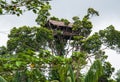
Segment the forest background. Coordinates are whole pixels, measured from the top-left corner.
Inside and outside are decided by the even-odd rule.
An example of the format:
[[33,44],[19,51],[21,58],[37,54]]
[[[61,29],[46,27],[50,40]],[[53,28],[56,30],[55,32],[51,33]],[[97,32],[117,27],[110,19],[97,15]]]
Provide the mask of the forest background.
[[[77,15],[76,14],[74,15],[74,12],[71,9],[73,9],[74,10],[72,2],[68,4],[68,7],[65,8],[69,8],[65,10],[65,9],[62,8],[62,7],[58,7],[58,5],[56,5],[56,7],[55,7],[55,3],[62,3],[58,1],[58,2],[55,2],[53,1],[53,2],[50,2],[52,6],[53,5],[53,8],[55,7],[55,8],[58,8],[58,9],[55,10],[58,10],[58,11],[63,13],[63,16],[61,14],[58,14],[58,16],[57,15],[58,12],[53,9],[52,9],[51,13],[52,13],[52,16],[55,16],[56,15],[56,17],[59,17],[59,18],[66,18],[72,22],[72,20],[70,18],[72,18],[73,16],[77,16],[80,17],[80,18],[84,16],[84,14],[87,14],[85,12],[81,12],[82,11],[86,9],[87,10],[89,7],[93,7],[98,10],[97,11],[99,11],[100,16],[104,18],[104,22],[102,18],[100,18],[100,19],[102,19],[102,22],[100,22],[101,20],[98,20],[99,22],[96,21],[97,17],[94,18],[94,17],[91,20],[94,26],[93,30],[92,35],[94,32],[99,31],[100,29],[104,29],[104,26],[105,24],[107,24],[105,28],[109,26],[112,24],[113,26],[115,26],[115,28],[119,30],[118,28],[116,28],[117,27],[117,24],[118,24],[116,20],[118,17],[116,17],[116,16],[118,16],[118,15],[116,15],[116,13],[115,13],[111,15],[110,11],[109,14],[108,14],[108,11],[107,14],[105,14],[106,16],[105,18],[104,15],[101,13],[100,12],[103,12],[104,10],[101,11],[99,8],[97,8],[98,5],[96,5],[96,7],[92,5],[92,3],[88,5],[87,5],[87,7],[83,7],[83,8],[86,8],[82,10],[81,8],[82,8],[82,6],[80,7],[78,6],[75,9],[78,8],[78,9],[81,9],[80,12],[78,13]],[[115,62],[118,57],[116,56],[116,58],[113,58],[113,57],[115,57],[115,56],[113,56],[113,54],[115,55],[116,54],[116,52],[112,52],[110,49],[107,49],[106,52],[109,52],[107,54],[111,54],[112,55],[112,59],[114,61],[113,59],[115,59]],[[4,29],[1,32],[2,35],[4,35],[1,37],[6,36],[9,31],[7,28]],[[109,10],[111,11],[110,9],[112,9],[113,7],[110,6],[114,3],[112,1],[111,4],[108,5],[108,6],[106,7],[106,11],[108,10],[109,11]],[[18,22],[22,24],[20,26],[23,26],[23,24],[25,25],[27,25],[25,22],[24,23],[22,23],[23,22],[17,21],[16,25],[17,24],[16,27],[19,27],[19,25]],[[36,24],[35,22],[32,22],[32,23],[30,22],[30,24],[28,24],[29,26],[35,26]],[[26,18],[27,20],[26,21],[28,20],[29,18],[33,18],[33,20],[35,20],[34,17],[37,17],[35,15],[33,15],[34,17],[31,17],[32,15],[29,14],[30,16],[29,18]],[[10,15],[5,16],[5,17],[4,16],[1,16],[1,17],[4,17],[4,20],[9,18],[8,18]],[[16,16],[11,16],[12,18],[16,18],[15,20],[18,20],[19,17],[18,18]],[[114,62],[115,64],[112,64],[112,65],[116,65],[116,66],[114,66],[114,67],[119,69],[119,67],[116,67],[120,65],[116,65],[116,63]],[[27,17],[26,15],[28,15],[28,13],[30,13],[30,12],[25,13],[25,15],[23,15],[23,18],[24,18],[24,16]],[[66,2],[63,2],[62,5],[64,7],[64,4],[65,6],[67,5],[65,4]],[[108,15],[109,22],[108,22],[108,19],[106,23],[105,20],[107,18]],[[114,10],[116,10],[117,12],[116,7],[118,8],[117,4],[116,6],[114,6],[115,9]],[[10,25],[6,24],[6,22],[5,23],[1,23],[5,25],[11,26]],[[68,11],[71,11],[71,12],[69,12],[69,14],[65,12],[68,10]],[[111,21],[110,21],[110,17],[113,17],[111,18],[113,22],[111,23]],[[97,23],[102,24],[102,25],[97,26]],[[23,21],[23,20],[25,21],[25,20],[20,18],[21,21]],[[79,5],[78,2],[77,3],[75,3],[76,6],[77,4]],[[60,11],[59,8],[62,8]],[[110,59],[110,56],[107,57]],[[9,24],[13,24],[9,22]],[[78,12],[79,10],[77,10]],[[55,12],[57,12],[56,14]],[[14,19],[12,19],[12,20],[14,20]],[[15,27],[15,25],[13,27]],[[111,52],[113,53],[111,54]],[[111,60],[109,60],[110,62]],[[101,1],[99,2],[100,3]],[[64,11],[61,11],[64,10]],[[11,19],[8,19],[11,20]],[[4,22],[4,21],[1,21]],[[10,21],[13,22],[13,21]],[[108,23],[111,23],[111,24]],[[3,25],[0,25],[3,26]],[[3,45],[4,43],[2,44]],[[69,5],[71,5],[69,6]],[[101,6],[101,5],[99,7]],[[88,6],[90,6],[88,7]],[[113,11],[112,12],[113,13]],[[81,13],[79,14],[79,13]],[[5,17],[7,17],[5,18]],[[30,25],[30,24],[32,24]],[[104,25],[102,26],[102,25]],[[7,40],[7,38],[6,39]],[[4,41],[5,42],[5,40]],[[81,2],[82,3],[82,2]],[[84,5],[85,6],[85,5]],[[102,7],[103,7],[103,6]],[[110,8],[111,7],[111,8]],[[105,9],[105,8],[104,9]],[[54,12],[55,11],[55,12]],[[63,13],[64,12],[64,13]],[[72,15],[72,16],[71,16]],[[21,16],[22,17],[22,16]],[[70,17],[71,16],[71,17]],[[114,16],[115,16],[115,17]],[[99,19],[99,18],[98,18]],[[31,19],[32,20],[32,19]],[[25,24],[24,24],[25,23]],[[7,29],[7,30],[6,29]],[[6,35],[5,34],[6,34]],[[5,38],[4,38],[5,39]],[[2,39],[3,40],[3,39]],[[3,42],[3,41],[2,41]],[[118,61],[117,61],[118,62]]]
[[[76,16],[83,17],[86,13],[87,9],[90,7],[94,8],[99,12],[100,16],[98,17],[93,17],[91,20],[93,24],[92,33],[97,32],[102,29],[104,29],[110,25],[114,25],[117,30],[120,30],[120,18],[119,20],[120,14],[120,10],[119,12],[120,7],[119,5],[120,1],[118,0],[99,0],[101,1],[95,0],[69,0],[54,0],[50,2],[50,4],[52,8],[52,10],[50,10],[51,16],[55,16],[59,18],[65,18],[69,20],[70,21],[72,21],[71,17]],[[14,15],[1,15],[0,18],[0,46],[5,45],[6,47],[6,43],[8,39],[8,35],[10,31],[13,27],[18,27],[26,25],[31,26],[35,26],[37,25],[35,21],[36,15],[30,12],[25,12],[24,14],[19,17],[18,17]],[[107,49],[106,52],[107,55],[109,56],[108,59],[115,69],[116,69],[115,72],[120,68],[120,64],[115,62],[120,62],[120,55],[114,51],[109,49]]]

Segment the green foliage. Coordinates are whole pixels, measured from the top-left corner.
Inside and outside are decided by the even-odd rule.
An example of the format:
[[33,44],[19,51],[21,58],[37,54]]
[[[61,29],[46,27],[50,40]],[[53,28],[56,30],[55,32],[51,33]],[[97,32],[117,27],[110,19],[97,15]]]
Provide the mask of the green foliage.
[[[79,17],[75,16],[76,17],[73,17],[74,22],[72,26],[73,33],[74,31],[77,35],[78,36],[73,36],[74,40],[72,43],[72,46],[76,48],[76,50],[81,51],[85,50],[86,52],[86,49],[84,48],[90,47],[92,46],[87,45],[90,44],[92,45],[92,40],[90,40],[89,39],[88,35],[89,36],[90,35],[92,27],[93,27],[92,23],[90,22],[88,18],[83,17],[83,18],[81,21]],[[90,37],[95,37],[95,35],[94,35]],[[94,49],[92,48],[88,50]],[[96,41],[96,42],[100,43],[97,41]],[[88,42],[90,43],[86,44]],[[88,40],[90,41],[86,41]],[[97,38],[97,35],[96,36]]]
[[63,19],[62,17],[61,21],[64,22],[65,25],[68,25],[70,23],[67,19]]
[[54,16],[49,18],[51,19],[49,20],[53,20],[60,21],[59,18],[58,18]]
[[101,41],[99,36],[98,33],[96,33],[94,34],[87,39],[84,43],[82,47],[83,50],[88,52],[89,53],[94,53],[100,49],[101,47],[102,42]]
[[71,82],[75,82],[74,70],[73,72],[72,67],[70,64],[69,68],[70,72]]
[[97,12],[95,9],[91,8],[89,8],[87,13],[88,13],[89,16],[91,13],[92,17],[94,15],[99,16],[98,10]]
[[7,82],[4,78],[0,76],[0,82]]
[[[24,27],[17,28],[13,28],[11,31],[11,32],[8,37],[9,37],[9,39],[7,43],[8,52],[9,50],[11,53],[15,52],[17,53],[22,51],[29,50],[29,49],[35,51],[39,51],[40,48],[45,48],[45,47],[49,41],[50,42],[53,38],[52,31],[45,28],[40,27],[42,28],[33,27],[31,28],[27,26],[22,26]],[[42,46],[44,47],[41,47]]]
[[56,53],[57,51],[56,55],[64,56],[65,52],[65,48],[67,41],[68,40],[62,39],[58,38],[60,39],[55,39],[54,43],[55,45]]
[[54,81],[50,81],[53,82],[60,82],[57,80],[52,80]]
[[101,30],[100,29],[99,34],[101,38],[101,42],[102,40],[103,44],[109,48],[113,49],[119,52],[120,44],[120,37],[119,39],[120,35],[120,32],[116,30],[115,30],[114,26],[110,25],[110,26],[103,30]]
[[72,19],[75,21],[79,20],[79,17],[78,16],[74,16]]
[[3,10],[2,12],[2,8],[0,8],[0,14],[2,14]]
[[4,77],[10,82],[10,81],[15,82],[28,82],[28,79],[31,82],[35,82],[33,81],[37,82],[39,81],[41,82],[45,82],[46,80],[44,73],[44,71],[42,69],[44,68],[43,65],[44,64],[49,62],[45,60],[42,59],[44,58],[38,58],[40,57],[39,55],[41,54],[36,55],[36,54],[29,50],[30,51],[22,52],[12,56],[10,55],[6,55],[2,56],[2,58],[0,60],[0,66],[1,64],[0,71],[0,75],[2,75]]
[[75,66],[79,65],[77,66],[80,66],[79,70],[83,67],[81,66],[85,67],[83,66],[87,64],[86,57],[87,59],[87,57],[86,53],[82,52],[73,52],[72,56],[71,56],[73,63],[73,67],[75,63],[76,65]]
[[26,0],[28,1],[24,0],[12,0],[10,1],[0,0],[0,14],[16,14],[18,16],[22,14],[23,12],[32,10],[34,13],[38,13],[41,8],[41,6],[43,6],[47,3],[49,2],[45,0],[46,1],[42,0],[44,1],[38,0],[33,0],[35,1]]
[[114,82],[114,81],[111,77],[112,73],[114,72],[114,68],[112,66],[109,62],[104,61],[103,64],[103,75],[99,78],[99,82],[103,81],[106,82]]
[[85,78],[85,82],[98,82],[98,80],[101,76],[102,74],[103,76],[103,69],[102,64],[100,60],[96,60],[96,62],[95,60],[92,66],[91,66]]
[[1,46],[0,49],[0,55],[8,54],[7,53],[7,48],[5,46]]
[[49,10],[52,8],[50,7],[49,3],[47,3],[42,6],[41,7],[41,8],[38,13],[38,17],[37,17],[36,21],[39,25],[44,26],[46,23],[48,19],[48,16],[50,16]]
[[[84,52],[76,52],[78,51],[74,52],[73,53],[71,57],[72,58],[72,62],[71,65],[72,63],[72,68],[74,76],[74,78],[75,82],[79,82],[83,80],[83,74],[81,72],[82,69],[86,66],[87,62],[87,54]],[[71,68],[70,67],[70,69],[71,69]]]
[[110,63],[111,62],[104,62],[103,69],[104,67],[104,76],[108,78],[111,77],[111,76],[115,69],[114,69]]
[[119,82],[120,82],[120,70],[118,70],[116,74],[116,81]]
[[[49,11],[51,8],[47,0],[12,0],[8,2],[4,0],[0,0],[0,13],[1,15],[10,14],[19,16],[23,14],[23,12],[27,11],[31,11],[36,14],[37,14],[36,22],[40,25],[39,27],[35,27],[23,26],[18,28],[14,27],[8,36],[9,39],[7,43],[7,47],[0,47],[0,75],[2,76],[9,82],[97,82],[103,79],[109,80],[110,82],[114,80],[111,79],[112,71],[113,73],[114,69],[109,62],[105,62],[106,57],[101,49],[101,45],[104,44],[112,49],[117,49],[117,51],[120,47],[119,39],[120,35],[119,31],[115,30],[113,26],[106,27],[108,28],[90,36],[91,31],[93,26],[91,20],[90,22],[90,18],[94,15],[99,16],[98,12],[92,8],[88,9],[87,15],[84,16],[82,20],[78,17],[77,16],[73,17],[72,33],[75,33],[76,36],[73,36],[74,40],[68,40],[64,39],[61,37],[63,32],[62,32],[58,30],[57,32],[58,34],[57,38],[54,38],[53,31],[44,27],[47,22],[50,15]],[[91,56],[94,56],[96,60],[93,63],[85,77],[84,76],[81,72],[82,69],[85,68],[87,63]],[[50,19],[53,20],[62,21],[67,26],[70,22],[66,19],[59,19],[55,17],[51,17]],[[72,47],[70,50],[72,55],[70,58],[65,57],[68,55],[70,47]],[[0,76],[0,81],[4,79]],[[67,50],[65,47],[69,47]],[[49,75],[44,75],[47,73]]]
[[54,57],[53,57],[51,61],[51,66],[50,71],[49,75],[50,74],[49,80],[57,80],[61,82],[65,82],[66,80],[68,69],[69,68],[68,65],[70,63],[70,59],[69,58],[65,58],[58,56]]

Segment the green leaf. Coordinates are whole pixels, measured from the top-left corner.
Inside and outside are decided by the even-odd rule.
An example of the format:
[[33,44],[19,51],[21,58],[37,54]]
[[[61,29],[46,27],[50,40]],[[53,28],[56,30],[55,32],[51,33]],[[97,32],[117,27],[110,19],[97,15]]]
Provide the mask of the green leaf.
[[91,66],[87,74],[86,73],[85,82],[98,82],[98,80],[101,76],[102,74],[103,76],[103,69],[102,64],[100,60],[96,60],[96,62],[95,60],[92,66]]
[[54,81],[50,81],[53,82],[60,82],[57,80],[52,80]]
[[16,66],[20,67],[22,63],[21,61],[16,61]]
[[0,76],[0,82],[7,82],[4,78]]
[[74,70],[73,72],[71,64],[69,67],[71,80],[73,82],[75,82]]
[[0,14],[2,14],[2,8],[0,8]]

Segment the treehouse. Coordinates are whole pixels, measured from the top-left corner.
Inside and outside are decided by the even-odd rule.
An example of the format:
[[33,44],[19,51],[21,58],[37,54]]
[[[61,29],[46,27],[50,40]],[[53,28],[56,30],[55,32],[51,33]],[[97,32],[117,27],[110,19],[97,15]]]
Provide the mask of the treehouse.
[[79,34],[75,32],[73,31],[72,30],[72,25],[74,24],[70,23],[68,25],[63,22],[59,21],[51,20],[49,20],[45,26],[47,28],[53,30],[54,36],[56,38],[61,37],[63,39],[69,40],[73,40],[73,36],[77,36]]

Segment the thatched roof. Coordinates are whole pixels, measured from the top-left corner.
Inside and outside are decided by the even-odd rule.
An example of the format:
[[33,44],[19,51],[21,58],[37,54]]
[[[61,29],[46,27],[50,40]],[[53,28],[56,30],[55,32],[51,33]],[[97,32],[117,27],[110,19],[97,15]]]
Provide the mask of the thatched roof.
[[57,26],[68,27],[72,28],[72,25],[74,24],[70,23],[67,25],[63,24],[65,23],[61,21],[49,20],[48,22],[53,25]]

